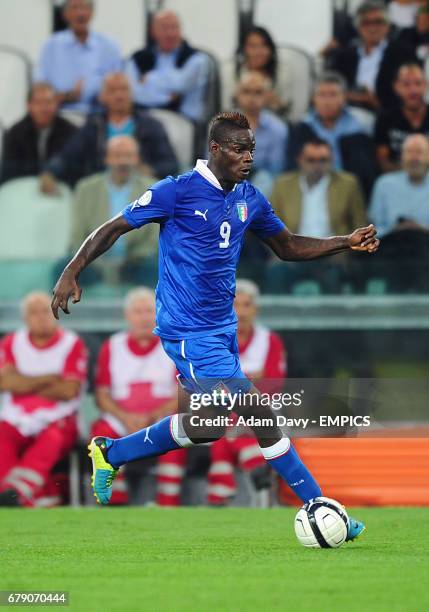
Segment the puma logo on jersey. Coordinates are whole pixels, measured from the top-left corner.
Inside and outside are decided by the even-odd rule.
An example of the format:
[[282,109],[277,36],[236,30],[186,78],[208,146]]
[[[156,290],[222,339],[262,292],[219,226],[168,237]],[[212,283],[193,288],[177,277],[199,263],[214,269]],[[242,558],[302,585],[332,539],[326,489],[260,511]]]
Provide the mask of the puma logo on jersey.
[[149,437],[149,433],[151,426],[149,426],[146,431],[145,434],[145,436],[143,442],[150,442],[150,444],[153,444],[153,442]]
[[205,221],[207,221],[207,217],[208,209],[206,209],[205,212],[204,212],[197,210],[194,211],[195,216],[199,216],[203,217]]

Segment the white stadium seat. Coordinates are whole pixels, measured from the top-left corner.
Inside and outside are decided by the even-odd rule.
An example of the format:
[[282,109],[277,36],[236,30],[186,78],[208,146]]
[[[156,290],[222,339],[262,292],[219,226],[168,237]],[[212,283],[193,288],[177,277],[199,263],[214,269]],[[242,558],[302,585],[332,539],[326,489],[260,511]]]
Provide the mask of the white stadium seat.
[[191,168],[194,164],[195,129],[193,124],[190,120],[179,114],[168,110],[160,109],[153,109],[149,111],[149,114],[161,122],[167,134],[176,155],[181,171],[185,171]]
[[302,48],[311,54],[315,54],[331,40],[333,27],[332,6],[331,0],[256,0],[253,19],[254,23],[269,30],[277,45],[290,45]]
[[53,19],[52,0],[0,0],[0,41],[2,45],[10,45],[19,49],[25,53],[34,64],[38,60],[41,47],[52,31]]
[[291,109],[288,118],[293,121],[300,120],[302,116],[307,110],[309,106],[311,98],[313,86],[315,69],[313,58],[302,49],[292,46],[278,47],[279,71],[283,62],[287,64],[288,68],[293,70],[293,86],[291,92],[286,92],[291,100]]
[[48,196],[41,193],[39,189],[39,182],[37,178],[29,177],[9,181],[1,186],[0,191],[0,260],[26,260],[49,259],[54,260],[66,255],[69,243],[71,220],[71,191],[65,184],[59,184],[60,192],[59,196]]
[[23,117],[26,112],[27,97],[30,83],[30,64],[28,59],[18,50],[4,46],[0,46],[0,81],[3,85],[0,98],[0,121],[6,129]]
[[95,4],[95,12],[92,26],[94,30],[107,35],[114,39],[118,44],[120,48],[122,56],[126,57],[144,46],[146,38],[146,13],[144,0],[101,0]]
[[180,17],[184,35],[190,45],[207,51],[213,54],[217,59],[224,60],[232,56],[235,52],[238,42],[238,8],[236,0],[218,0],[214,1],[188,0],[164,0],[162,7],[173,11]]

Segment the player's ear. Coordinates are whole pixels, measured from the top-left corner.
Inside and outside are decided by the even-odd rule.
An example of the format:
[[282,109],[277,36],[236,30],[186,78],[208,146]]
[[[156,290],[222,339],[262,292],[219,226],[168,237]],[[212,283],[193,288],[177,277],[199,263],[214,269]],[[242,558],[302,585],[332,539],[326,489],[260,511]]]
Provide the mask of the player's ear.
[[211,155],[217,155],[220,149],[220,144],[213,140],[212,139],[209,143],[209,151]]

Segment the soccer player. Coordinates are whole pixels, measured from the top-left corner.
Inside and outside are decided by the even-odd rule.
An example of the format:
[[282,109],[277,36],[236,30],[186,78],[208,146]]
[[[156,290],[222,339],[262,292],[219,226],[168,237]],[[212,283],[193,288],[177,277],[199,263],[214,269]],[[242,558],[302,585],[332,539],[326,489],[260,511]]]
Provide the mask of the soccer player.
[[[69,315],[68,301],[78,302],[82,296],[77,277],[87,265],[110,248],[121,235],[154,221],[160,225],[159,258],[159,280],[157,290],[157,326],[154,333],[160,336],[164,349],[176,364],[184,388],[190,395],[208,390],[219,393],[225,388],[232,394],[257,395],[257,390],[240,369],[236,330],[236,317],[233,307],[236,268],[245,232],[250,229],[284,261],[307,260],[349,250],[375,253],[379,244],[374,226],[357,229],[349,235],[320,239],[291,234],[277,217],[266,198],[246,180],[250,173],[255,147],[255,139],[245,115],[235,112],[224,112],[213,117],[209,129],[209,161],[198,160],[193,170],[176,178],[168,177],[154,185],[121,213],[95,230],[85,241],[63,272],[55,287],[52,308],[57,319],[59,307]],[[181,413],[166,417],[154,425],[117,440],[101,437],[94,438],[90,445],[93,467],[94,492],[100,503],[108,504],[111,493],[111,486],[119,467],[127,462],[219,438],[224,434],[224,426],[213,427],[206,416],[214,413],[208,408],[200,408],[197,420],[195,414]],[[264,424],[272,420],[272,427],[256,425],[253,429],[265,458],[304,503],[322,494],[320,488],[300,459],[288,438],[276,427],[273,411],[260,403],[257,407],[244,405],[241,414],[257,416]],[[350,520],[348,539],[354,539],[365,527],[358,521]]]

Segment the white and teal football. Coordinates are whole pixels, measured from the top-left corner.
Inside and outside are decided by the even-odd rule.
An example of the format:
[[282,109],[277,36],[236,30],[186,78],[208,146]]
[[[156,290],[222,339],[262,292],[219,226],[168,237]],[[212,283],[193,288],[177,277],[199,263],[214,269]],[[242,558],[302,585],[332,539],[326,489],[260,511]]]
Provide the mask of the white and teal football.
[[345,541],[347,536],[349,519],[345,508],[338,501],[325,497],[317,497],[312,500],[300,508],[295,518],[295,533],[300,543],[304,546],[310,548],[339,548]]

